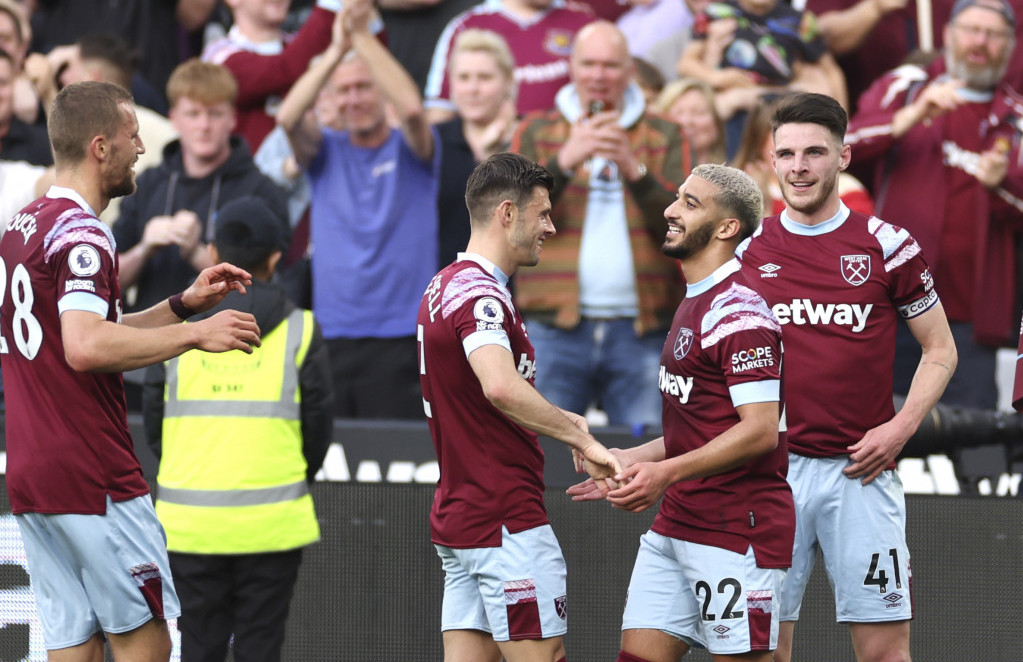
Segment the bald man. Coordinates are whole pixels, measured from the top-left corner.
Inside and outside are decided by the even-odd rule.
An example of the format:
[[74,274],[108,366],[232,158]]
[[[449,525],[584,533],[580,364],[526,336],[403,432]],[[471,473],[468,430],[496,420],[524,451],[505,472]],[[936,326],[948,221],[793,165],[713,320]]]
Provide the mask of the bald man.
[[558,91],[555,110],[526,116],[513,139],[512,150],[545,166],[554,176],[552,217],[562,230],[545,244],[549,260],[517,278],[517,306],[524,313],[538,360],[545,366],[536,383],[538,390],[561,408],[582,414],[598,402],[612,425],[659,425],[661,412],[658,375],[661,346],[683,291],[677,265],[659,251],[667,228],[662,211],[675,199],[675,182],[684,181],[692,166],[691,149],[675,123],[647,114],[642,93],[635,81],[625,37],[612,22],[596,21],[577,32],[570,59],[570,84]]

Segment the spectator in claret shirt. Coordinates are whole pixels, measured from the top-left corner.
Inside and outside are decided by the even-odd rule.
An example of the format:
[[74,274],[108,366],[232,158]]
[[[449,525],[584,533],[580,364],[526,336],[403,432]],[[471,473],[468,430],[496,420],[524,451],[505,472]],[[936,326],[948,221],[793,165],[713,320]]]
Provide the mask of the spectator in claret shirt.
[[294,36],[283,34],[281,27],[286,19],[289,3],[258,0],[227,0],[235,23],[225,37],[208,45],[202,55],[202,60],[225,65],[238,82],[238,125],[236,131],[248,141],[251,150],[254,154],[275,125],[274,116],[281,101],[292,85],[306,70],[312,58],[323,51],[330,42],[332,21],[341,4],[339,0],[318,0],[316,6],[300,30]]
[[555,96],[560,88],[569,83],[569,57],[574,36],[584,26],[595,20],[595,16],[584,6],[560,0],[487,0],[459,16],[450,22],[438,40],[425,90],[426,104],[431,122],[437,123],[454,117],[455,109],[451,97],[448,69],[450,56],[457,36],[466,29],[476,28],[494,31],[507,41],[515,62],[515,78],[518,84],[517,111],[520,116],[531,111],[546,111],[555,107]]

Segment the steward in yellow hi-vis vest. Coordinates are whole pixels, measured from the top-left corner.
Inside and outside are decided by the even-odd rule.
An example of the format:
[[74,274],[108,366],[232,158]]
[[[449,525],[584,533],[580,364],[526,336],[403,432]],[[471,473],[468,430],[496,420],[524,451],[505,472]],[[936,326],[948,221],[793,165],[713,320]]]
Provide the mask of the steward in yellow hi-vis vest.
[[312,313],[296,308],[275,328],[262,336],[262,345],[249,354],[238,351],[217,355],[193,350],[167,362],[162,456],[159,469],[156,509],[167,535],[168,550],[198,554],[235,554],[291,550],[319,540],[319,530],[308,486],[299,415],[301,400],[297,374],[308,350],[313,328]]
[[253,281],[245,294],[232,293],[206,316],[226,307],[253,313],[260,328],[262,343],[250,354],[238,351],[216,354],[193,350],[147,371],[144,407],[147,435],[159,462],[155,510],[166,532],[171,568],[181,601],[182,659],[223,659],[233,634],[234,660],[278,659],[284,636],[288,607],[298,574],[303,547],[319,540],[320,534],[310,488],[332,437],[332,383],[326,346],[312,313],[296,307],[271,279],[283,245],[281,224],[265,206],[248,197],[227,204],[217,216],[213,256],[250,271]]

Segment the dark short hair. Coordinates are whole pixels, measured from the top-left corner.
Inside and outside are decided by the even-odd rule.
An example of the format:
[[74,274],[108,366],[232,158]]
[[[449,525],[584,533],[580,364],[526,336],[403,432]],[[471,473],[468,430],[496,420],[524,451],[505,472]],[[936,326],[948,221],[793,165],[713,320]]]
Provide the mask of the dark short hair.
[[798,93],[783,97],[777,104],[771,123],[773,134],[782,125],[792,123],[803,123],[820,125],[828,130],[837,140],[839,144],[844,144],[848,123],[848,114],[836,100],[826,95],[815,93]]
[[488,221],[494,209],[504,200],[510,200],[520,207],[526,206],[536,187],[544,187],[549,193],[553,188],[553,176],[543,167],[518,154],[506,152],[493,155],[475,167],[467,181],[465,198],[472,225],[484,224]]
[[86,81],[72,84],[63,88],[53,102],[48,121],[48,131],[55,162],[59,165],[63,163],[67,164],[80,163],[86,155],[89,144],[95,136],[113,136],[121,127],[124,120],[122,105],[126,104],[133,108],[133,99],[130,93],[119,85],[106,82]]
[[130,44],[127,40],[115,34],[107,33],[91,33],[80,36],[76,43],[79,48],[80,55],[83,60],[100,60],[117,69],[121,78],[125,83],[130,84],[131,79],[140,67],[142,56],[141,52]]

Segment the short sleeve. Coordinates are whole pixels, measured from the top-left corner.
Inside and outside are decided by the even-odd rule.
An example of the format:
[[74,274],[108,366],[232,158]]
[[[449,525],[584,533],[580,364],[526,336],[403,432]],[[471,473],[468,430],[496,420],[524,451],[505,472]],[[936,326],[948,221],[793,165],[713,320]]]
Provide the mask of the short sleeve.
[[113,297],[116,277],[112,242],[102,233],[90,228],[80,228],[64,232],[56,238],[47,253],[47,263],[52,270],[54,281],[59,294],[57,304],[59,314],[72,309],[93,312],[109,319],[109,303]]
[[441,315],[451,325],[462,344],[467,357],[473,350],[485,345],[497,344],[511,351],[509,336],[510,325],[514,323],[515,317],[511,300],[506,290],[501,289],[496,282],[476,268],[467,268],[455,274],[445,288],[441,305]]
[[757,402],[780,400],[780,374],[782,359],[781,328],[766,302],[756,291],[735,283],[729,289],[716,298],[703,321],[702,343],[707,356],[716,362],[724,376],[735,406]]
[[881,248],[885,273],[888,278],[890,299],[903,318],[910,319],[916,317],[935,306],[939,300],[929,268],[923,257],[920,246],[907,230],[880,220],[872,216],[868,222],[868,229],[878,242]]

